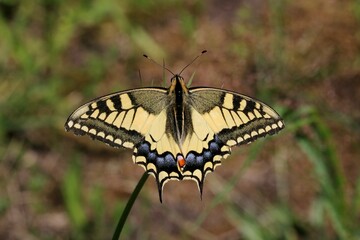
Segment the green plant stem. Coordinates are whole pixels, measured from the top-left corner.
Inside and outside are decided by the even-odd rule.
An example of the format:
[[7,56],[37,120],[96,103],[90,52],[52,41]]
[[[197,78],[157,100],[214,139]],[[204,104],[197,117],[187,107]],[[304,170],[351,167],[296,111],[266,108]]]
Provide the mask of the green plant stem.
[[126,221],[127,218],[138,195],[145,183],[148,178],[149,174],[146,172],[145,172],[139,181],[131,195],[128,201],[120,218],[115,231],[113,235],[112,240],[118,240]]

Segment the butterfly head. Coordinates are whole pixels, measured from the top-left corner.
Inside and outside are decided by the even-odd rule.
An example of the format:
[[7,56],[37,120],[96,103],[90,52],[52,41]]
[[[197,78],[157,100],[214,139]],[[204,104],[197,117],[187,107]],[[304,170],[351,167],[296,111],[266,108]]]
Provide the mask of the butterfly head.
[[180,74],[175,74],[171,79],[171,85],[169,89],[169,94],[175,93],[182,92],[186,94],[188,93],[188,87],[187,89],[186,85],[184,81],[184,78],[179,75]]

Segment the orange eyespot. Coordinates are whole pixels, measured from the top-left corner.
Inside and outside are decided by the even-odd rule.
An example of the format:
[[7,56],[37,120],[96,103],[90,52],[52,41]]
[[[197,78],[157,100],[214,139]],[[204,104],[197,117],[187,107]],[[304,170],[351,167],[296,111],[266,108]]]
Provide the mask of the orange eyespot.
[[178,155],[177,158],[177,162],[180,169],[184,169],[182,168],[186,165],[186,161],[182,155]]

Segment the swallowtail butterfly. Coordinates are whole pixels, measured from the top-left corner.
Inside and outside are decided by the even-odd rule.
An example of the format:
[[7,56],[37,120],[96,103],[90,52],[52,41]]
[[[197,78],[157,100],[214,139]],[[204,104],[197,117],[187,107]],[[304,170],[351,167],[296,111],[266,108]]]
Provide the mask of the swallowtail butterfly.
[[261,137],[277,133],[285,126],[283,121],[276,111],[264,103],[242,94],[222,89],[205,87],[188,88],[180,74],[174,74],[169,88],[151,87],[122,91],[100,97],[81,106],[70,115],[65,124],[65,129],[79,135],[88,135],[113,147],[121,147],[133,149],[133,161],[155,177],[161,202],[163,188],[166,182],[173,180],[191,179],[197,183],[201,195],[206,174],[213,171],[221,164],[221,160],[227,158],[231,152],[231,147],[252,142]]

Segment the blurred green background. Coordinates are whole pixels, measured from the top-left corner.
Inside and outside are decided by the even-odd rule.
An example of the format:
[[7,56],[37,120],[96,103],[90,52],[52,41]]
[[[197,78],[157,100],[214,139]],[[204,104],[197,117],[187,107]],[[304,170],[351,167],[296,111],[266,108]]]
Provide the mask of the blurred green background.
[[278,135],[233,149],[233,154],[213,173],[207,176],[202,201],[193,181],[171,182],[165,186],[163,204],[160,204],[154,178],[149,178],[137,200],[126,224],[122,239],[360,239],[360,106],[360,2],[356,0],[330,0],[204,1],[160,0],[156,1],[74,0],[0,0],[0,239],[110,239],[125,204],[144,170],[131,162],[132,151],[114,149],[85,137],[78,137],[64,131],[64,124],[69,114],[81,104],[94,98],[111,92],[144,86],[164,86],[162,69],[141,56],[145,53],[161,64],[163,59],[172,71],[177,72],[203,50],[209,50],[206,54],[182,74],[186,80],[196,71],[192,85],[221,87],[253,96],[264,101],[277,110],[285,118],[286,128]]

